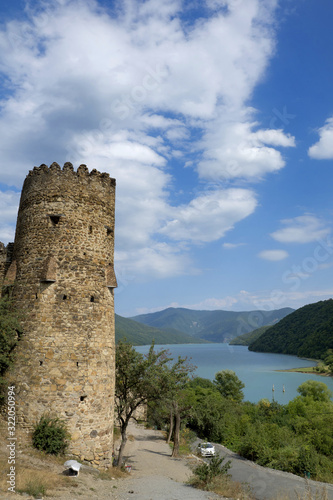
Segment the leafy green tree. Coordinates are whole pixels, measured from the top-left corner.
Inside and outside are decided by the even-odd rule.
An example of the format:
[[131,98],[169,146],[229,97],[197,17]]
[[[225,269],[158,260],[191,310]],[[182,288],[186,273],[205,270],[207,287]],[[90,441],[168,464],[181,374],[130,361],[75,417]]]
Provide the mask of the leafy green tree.
[[325,362],[328,367],[329,371],[333,374],[333,349],[328,349],[325,354],[324,359]]
[[173,446],[172,457],[178,457],[179,453],[181,424],[182,419],[188,415],[193,405],[192,394],[185,389],[189,379],[190,374],[194,371],[195,367],[187,362],[187,359],[179,357],[177,362],[175,362],[173,366],[170,367],[169,376],[169,391],[164,396],[163,401],[169,408],[170,421],[169,433],[167,442],[170,442],[173,433]]
[[135,410],[141,405],[151,402],[157,402],[170,401],[177,391],[178,386],[182,380],[188,377],[186,359],[180,358],[172,365],[170,366],[171,359],[167,350],[162,350],[158,352],[154,352],[154,344],[152,344],[147,355],[143,355],[137,352],[131,344],[121,341],[117,344],[116,351],[116,369],[115,400],[116,414],[120,424],[121,436],[121,442],[118,459],[118,466],[122,466],[123,454],[127,438],[127,429],[130,419],[134,417]]
[[212,381],[208,379],[196,376],[188,382],[188,387],[196,388],[199,387],[201,388],[216,389],[216,387]]
[[308,380],[302,384],[297,388],[297,392],[303,397],[308,397],[316,401],[329,402],[332,395],[332,391],[330,391],[325,383],[312,380]]
[[224,370],[215,374],[214,383],[221,394],[225,398],[240,402],[244,399],[244,395],[242,390],[245,386],[241,380],[237,376],[234,371],[230,370]]

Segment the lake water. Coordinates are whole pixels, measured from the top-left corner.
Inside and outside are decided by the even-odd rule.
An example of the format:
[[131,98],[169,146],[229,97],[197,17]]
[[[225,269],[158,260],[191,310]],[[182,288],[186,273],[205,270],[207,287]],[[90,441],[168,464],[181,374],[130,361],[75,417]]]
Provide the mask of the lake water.
[[[275,371],[301,367],[315,366],[316,363],[289,355],[250,352],[246,346],[232,346],[224,344],[205,344],[163,345],[155,346],[155,350],[167,349],[174,359],[187,356],[192,364],[196,366],[195,375],[213,380],[217,372],[226,369],[232,369],[245,385],[244,391],[244,400],[256,402],[263,398],[272,399],[282,404],[286,404],[298,395],[297,387],[307,380],[312,379],[325,383],[333,393],[333,377],[325,377],[292,372],[281,372]],[[136,350],[144,354],[148,352],[150,346],[137,346]],[[274,384],[274,392],[272,389]]]

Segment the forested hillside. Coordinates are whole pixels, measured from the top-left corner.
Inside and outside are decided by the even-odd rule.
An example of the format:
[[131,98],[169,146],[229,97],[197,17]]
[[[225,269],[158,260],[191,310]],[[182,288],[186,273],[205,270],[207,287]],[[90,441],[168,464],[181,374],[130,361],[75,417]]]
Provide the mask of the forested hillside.
[[261,352],[271,352],[296,355],[302,357],[307,357],[317,359],[323,358],[327,350],[333,348],[333,300],[331,299],[326,301],[322,301],[302,307],[284,318],[277,324],[267,329],[267,331],[249,346],[249,350]]
[[131,319],[156,328],[172,328],[183,332],[196,338],[200,338],[212,342],[229,342],[234,338],[241,334],[250,332],[254,329],[266,325],[272,325],[295,310],[288,308],[283,308],[278,310],[266,311],[257,310],[241,312],[217,310],[213,311],[203,310],[194,310],[183,308],[169,308],[164,310],[153,313],[136,316]]
[[265,333],[267,329],[271,327],[272,326],[264,326],[247,333],[241,335],[230,341],[230,345],[239,345],[248,346],[256,340]]

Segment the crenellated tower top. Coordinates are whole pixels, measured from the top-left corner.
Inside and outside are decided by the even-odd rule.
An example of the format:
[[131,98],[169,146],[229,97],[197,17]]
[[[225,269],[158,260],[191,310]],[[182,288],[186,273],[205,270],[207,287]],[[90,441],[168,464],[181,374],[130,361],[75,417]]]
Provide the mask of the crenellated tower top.
[[49,168],[46,164],[42,164],[38,167],[34,166],[33,170],[30,170],[26,178],[36,175],[48,174],[51,175],[60,175],[63,173],[71,173],[75,176],[80,177],[98,177],[104,180],[109,180],[111,184],[115,185],[115,179],[110,177],[110,176],[107,172],[102,173],[94,169],[90,172],[88,168],[85,164],[81,164],[75,172],[73,164],[69,162],[65,162],[62,169],[59,164],[54,161]]

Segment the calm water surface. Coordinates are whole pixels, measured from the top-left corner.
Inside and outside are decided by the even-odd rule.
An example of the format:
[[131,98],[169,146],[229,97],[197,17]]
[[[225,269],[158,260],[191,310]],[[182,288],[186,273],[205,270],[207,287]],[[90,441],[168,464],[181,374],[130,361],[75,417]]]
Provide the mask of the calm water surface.
[[[275,370],[284,370],[292,368],[313,366],[317,363],[288,355],[250,352],[246,346],[232,346],[224,344],[200,344],[166,345],[155,346],[156,350],[167,349],[175,359],[179,356],[191,358],[191,363],[197,367],[195,375],[213,380],[216,372],[226,369],[232,369],[245,385],[244,392],[244,399],[253,402],[257,402],[263,398],[277,401],[281,404],[285,404],[298,395],[297,387],[307,380],[312,379],[325,383],[333,393],[333,378],[298,373],[279,372]],[[150,346],[139,346],[135,349],[144,354],[148,352]],[[286,391],[283,392],[283,385]],[[274,392],[272,390],[274,384]]]

